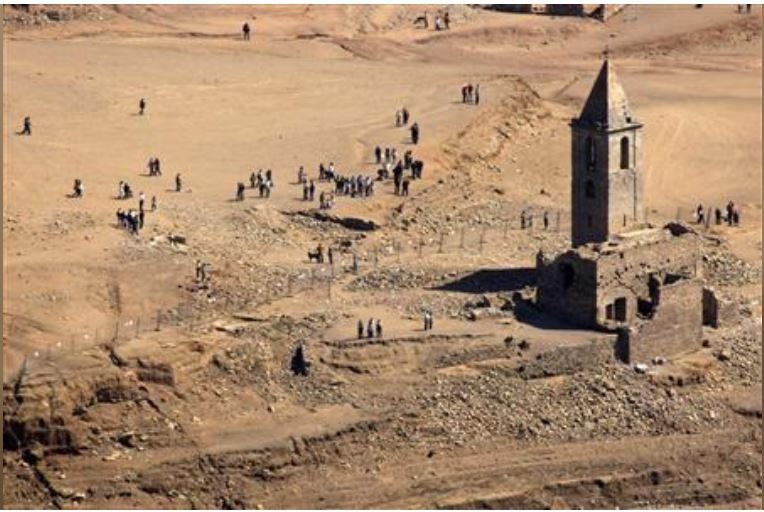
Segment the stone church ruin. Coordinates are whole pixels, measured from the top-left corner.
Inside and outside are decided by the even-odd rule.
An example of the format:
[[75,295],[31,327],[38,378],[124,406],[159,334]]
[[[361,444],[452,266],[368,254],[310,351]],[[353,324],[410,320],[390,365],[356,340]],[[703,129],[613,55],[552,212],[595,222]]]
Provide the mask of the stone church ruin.
[[662,228],[653,226],[646,222],[642,165],[642,125],[633,117],[625,93],[606,58],[580,116],[571,121],[572,141],[572,248],[552,258],[539,252],[536,263],[537,281],[536,304],[544,311],[580,327],[617,333],[616,354],[625,362],[642,362],[692,349],[699,345],[704,321],[702,267],[699,240],[696,234],[679,224],[670,224]]

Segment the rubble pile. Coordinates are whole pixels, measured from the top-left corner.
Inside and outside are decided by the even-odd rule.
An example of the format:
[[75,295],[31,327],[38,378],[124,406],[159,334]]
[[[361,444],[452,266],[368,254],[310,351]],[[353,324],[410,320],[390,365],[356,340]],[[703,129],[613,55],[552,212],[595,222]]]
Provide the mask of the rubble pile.
[[422,425],[434,428],[454,442],[463,444],[497,435],[538,442],[600,438],[615,439],[632,435],[653,435],[697,432],[704,428],[722,428],[732,421],[731,412],[717,399],[699,394],[655,386],[642,376],[623,366],[609,366],[597,371],[579,373],[557,380],[522,381],[506,371],[494,370],[472,379],[438,379],[436,385],[418,390],[418,408],[423,411]]
[[730,253],[725,251],[712,251],[703,255],[704,270],[704,274],[706,278],[711,284],[724,286],[738,286],[760,282],[761,278],[761,268],[753,266]]
[[104,21],[108,16],[104,10],[98,6],[81,4],[77,5],[39,5],[17,4],[4,9],[3,25],[8,25],[25,27],[34,26],[42,26],[67,22],[75,20]]
[[422,268],[414,268],[412,267],[406,268],[394,266],[383,268],[375,269],[360,276],[354,279],[348,284],[347,289],[351,291],[374,290],[384,290],[418,288],[429,288],[444,283],[444,275],[442,270]]

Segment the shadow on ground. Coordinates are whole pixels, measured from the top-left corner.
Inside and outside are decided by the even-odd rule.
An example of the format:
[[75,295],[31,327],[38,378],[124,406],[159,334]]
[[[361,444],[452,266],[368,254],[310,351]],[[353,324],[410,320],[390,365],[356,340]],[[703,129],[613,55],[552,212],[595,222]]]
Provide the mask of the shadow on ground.
[[445,291],[480,294],[481,293],[491,293],[520,290],[528,286],[535,286],[536,282],[534,268],[522,268],[496,269],[488,269],[480,270],[462,277],[462,278],[442,285],[434,289],[441,291]]

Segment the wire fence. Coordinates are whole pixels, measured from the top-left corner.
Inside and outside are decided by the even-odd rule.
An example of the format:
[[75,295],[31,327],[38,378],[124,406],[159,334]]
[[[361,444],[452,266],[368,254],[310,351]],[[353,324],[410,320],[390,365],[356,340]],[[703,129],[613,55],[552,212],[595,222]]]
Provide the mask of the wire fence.
[[[252,310],[263,304],[289,296],[310,292],[321,292],[330,301],[336,293],[337,280],[347,275],[358,275],[381,266],[409,262],[411,258],[420,259],[433,255],[468,254],[478,255],[516,239],[523,242],[517,235],[530,236],[545,234],[567,236],[570,230],[571,220],[569,211],[540,210],[526,210],[524,214],[487,224],[464,224],[453,229],[428,236],[404,236],[360,250],[346,249],[336,255],[331,263],[327,257],[323,263],[306,263],[297,272],[288,274],[282,286],[269,290],[258,304],[245,304]],[[208,315],[191,300],[170,310],[159,309],[152,314],[120,315],[111,322],[63,336],[60,340],[44,348],[24,351],[23,361],[6,381],[14,381],[36,365],[44,365],[65,357],[82,353],[97,348],[111,350],[147,333],[160,331],[164,328],[180,328],[192,333],[207,325]],[[678,208],[674,220],[693,223],[706,230],[717,223],[713,208],[708,209],[701,226],[694,210]],[[224,311],[245,306],[226,297],[222,305]],[[11,346],[17,334],[12,324],[7,335]]]

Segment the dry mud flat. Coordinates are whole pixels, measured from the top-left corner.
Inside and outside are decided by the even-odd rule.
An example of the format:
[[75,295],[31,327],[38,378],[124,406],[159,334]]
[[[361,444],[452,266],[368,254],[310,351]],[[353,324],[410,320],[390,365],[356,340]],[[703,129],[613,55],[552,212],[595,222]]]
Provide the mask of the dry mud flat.
[[[6,241],[4,335],[4,493],[8,506],[79,508],[426,507],[430,508],[759,507],[761,502],[761,12],[741,17],[725,6],[628,7],[606,24],[587,19],[512,15],[454,6],[452,31],[438,33],[410,28],[419,6],[262,7],[95,6],[7,13],[6,118],[4,237]],[[569,146],[566,121],[580,110],[605,44],[610,45],[634,109],[646,126],[645,158],[651,221],[686,220],[697,202],[721,206],[731,198],[743,207],[743,226],[700,231],[706,279],[724,301],[727,323],[705,331],[695,350],[656,362],[641,372],[613,360],[612,336],[571,329],[533,310],[535,252],[556,252],[568,246]],[[330,216],[314,214],[293,182],[298,164],[313,172],[318,161],[372,173],[371,151],[376,144],[408,148],[406,134],[392,125],[392,113],[405,103],[425,133],[414,154],[426,162],[425,177],[403,201],[386,185],[366,201],[341,198]],[[160,197],[160,208],[138,240],[113,227],[115,184],[122,178]],[[273,168],[278,183],[270,200],[230,201],[236,184],[254,167]],[[519,230],[521,210],[552,211],[552,229]],[[335,266],[305,263],[305,253],[319,242],[338,247]],[[475,108],[458,103],[459,86],[478,79],[485,99]],[[385,338],[355,340],[356,321],[381,318]],[[164,179],[141,178],[146,159],[156,153],[167,166]],[[192,283],[195,258],[212,262],[211,286]],[[254,17],[255,43],[244,47],[230,29]],[[13,137],[13,122],[31,113],[35,136]],[[88,185],[82,203],[64,197],[75,175]],[[183,171],[191,192],[166,193],[175,171]],[[294,353],[302,344],[310,375],[294,375]],[[130,116],[140,95],[149,97],[148,117]],[[435,314],[435,330],[422,331],[422,309]],[[352,272],[352,252],[360,255],[360,272]],[[183,234],[186,243],[170,243],[168,234]]]

